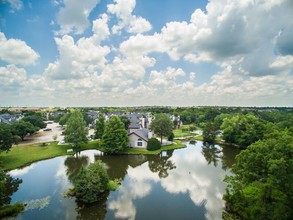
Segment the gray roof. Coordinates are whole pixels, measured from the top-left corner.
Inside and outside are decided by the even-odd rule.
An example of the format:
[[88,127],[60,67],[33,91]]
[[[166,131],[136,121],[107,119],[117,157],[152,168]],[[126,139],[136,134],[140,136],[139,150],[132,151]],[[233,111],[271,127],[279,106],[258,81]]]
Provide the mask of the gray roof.
[[134,134],[135,134],[140,137],[146,141],[148,141],[148,129],[143,129],[145,128],[136,130],[129,134],[129,135]]
[[98,116],[99,112],[95,111],[90,111],[86,113],[88,114],[88,117],[89,115],[92,119],[96,120]]
[[10,122],[6,119],[0,115],[0,122],[2,122],[6,124],[11,124],[11,122]]
[[21,115],[19,114],[10,114],[4,113],[6,114],[1,114],[0,117],[0,122],[6,123],[7,124],[11,124],[18,120],[19,119]]
[[134,114],[130,115],[130,119],[129,117],[130,123],[129,128],[135,129],[139,129],[140,127],[140,123],[139,116],[137,114]]

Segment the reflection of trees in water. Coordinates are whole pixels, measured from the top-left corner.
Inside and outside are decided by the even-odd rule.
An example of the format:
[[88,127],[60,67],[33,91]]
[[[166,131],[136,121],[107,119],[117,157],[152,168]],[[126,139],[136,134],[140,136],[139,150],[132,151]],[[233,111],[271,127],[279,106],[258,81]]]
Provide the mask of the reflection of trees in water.
[[81,203],[77,202],[77,207],[76,212],[77,210],[77,215],[76,219],[79,220],[90,220],[105,219],[105,216],[107,212],[107,207],[106,203],[110,192],[108,191],[104,193],[99,195],[99,200],[96,202],[92,204],[88,205]]
[[70,156],[65,159],[64,164],[67,168],[66,173],[68,177],[68,179],[72,182],[82,166],[87,166],[89,162],[89,160],[88,156],[78,156],[77,154],[74,156]]
[[202,147],[202,153],[208,163],[208,164],[212,164],[215,166],[217,166],[220,159],[221,159],[222,165],[222,169],[225,170],[230,169],[235,162],[235,158],[236,156],[240,151],[240,150],[234,147],[226,146],[221,146],[221,150],[214,146],[215,145],[210,145],[205,143]]
[[95,160],[100,160],[105,164],[106,164],[108,174],[110,179],[113,179],[111,180],[118,178],[124,179],[124,178],[127,173],[128,164],[127,155],[114,155],[116,156],[110,155],[105,154],[103,155],[95,155]]
[[14,178],[7,174],[1,169],[0,170],[0,207],[10,204],[11,200],[11,195],[12,197],[13,193],[17,191],[19,186],[22,182],[22,180],[18,178]]
[[149,159],[146,155],[114,155],[116,156],[110,155],[105,154],[103,155],[95,155],[95,160],[100,160],[106,164],[107,168],[107,172],[109,176],[110,179],[114,179],[119,178],[124,179],[124,178],[127,173],[128,166],[130,166],[134,168],[144,163]]
[[222,149],[222,153],[223,153],[221,157],[222,161],[222,169],[227,170],[227,169],[231,169],[232,165],[235,164],[235,158],[240,152],[240,150],[232,146],[223,146]]
[[202,147],[202,153],[208,163],[208,164],[212,164],[216,167],[218,164],[218,163],[220,156],[221,151],[216,147],[214,146],[216,145],[212,145],[205,143],[204,143]]
[[162,155],[164,154],[162,153],[159,155],[150,156],[149,159],[149,168],[152,172],[157,173],[160,178],[166,178],[169,174],[168,175],[168,170],[171,170],[176,168],[175,163],[168,159],[173,155],[173,150],[171,151],[167,151],[166,155]]

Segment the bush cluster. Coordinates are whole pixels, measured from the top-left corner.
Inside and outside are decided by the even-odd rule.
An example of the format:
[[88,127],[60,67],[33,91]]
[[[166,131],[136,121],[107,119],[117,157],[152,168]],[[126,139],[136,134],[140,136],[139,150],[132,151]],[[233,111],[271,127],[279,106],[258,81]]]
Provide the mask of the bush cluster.
[[148,140],[147,149],[148,151],[152,151],[157,150],[161,148],[161,144],[160,141],[155,138],[151,138]]

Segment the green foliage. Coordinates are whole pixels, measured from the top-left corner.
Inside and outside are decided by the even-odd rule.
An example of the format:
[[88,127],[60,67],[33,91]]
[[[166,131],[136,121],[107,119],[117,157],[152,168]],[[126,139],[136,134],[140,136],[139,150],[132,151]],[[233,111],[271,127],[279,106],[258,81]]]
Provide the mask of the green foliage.
[[17,136],[13,135],[12,132],[11,126],[4,123],[0,123],[0,154],[2,151],[6,151],[7,152],[11,148],[13,143],[17,143],[18,141],[18,140]]
[[83,118],[86,124],[87,125],[92,124],[94,122],[93,118],[88,115],[87,112],[82,112]]
[[150,129],[160,136],[161,138],[161,142],[162,144],[162,140],[163,136],[168,136],[171,132],[172,134],[173,128],[173,124],[172,122],[166,114],[161,113],[156,115],[154,120],[151,122]]
[[106,124],[104,133],[102,137],[102,142],[101,144],[104,149],[107,153],[119,153],[125,151],[129,141],[127,132],[123,124],[118,116],[112,116]]
[[22,120],[28,122],[29,122],[35,127],[39,129],[45,128],[46,126],[46,124],[44,122],[43,117],[37,114],[32,114],[34,115],[29,115],[24,117]]
[[189,126],[189,130],[192,131],[196,130],[198,128],[196,126],[192,124],[192,125]]
[[21,140],[24,140],[24,137],[28,134],[32,134],[39,129],[35,127],[29,122],[24,121],[20,120],[13,123],[12,126],[13,133],[21,138]]
[[128,117],[123,115],[124,116],[120,116],[120,119],[124,125],[125,129],[127,130],[130,124],[130,121]]
[[265,126],[264,122],[254,116],[255,115],[249,114],[244,115],[242,114],[238,114],[234,116],[229,118],[225,118],[222,123],[221,128],[223,131],[223,138],[226,142],[236,144],[240,146],[241,147],[245,148],[249,145],[263,138],[265,131]]
[[86,169],[82,167],[74,182],[74,191],[77,198],[79,200],[85,203],[92,203],[97,201],[98,199],[99,194],[103,193],[104,192],[109,189],[108,188],[109,178],[107,173],[102,162],[98,160],[94,163],[90,164],[88,168]]
[[232,169],[235,175],[234,176],[226,177],[225,180],[228,184],[227,187],[227,191],[224,197],[228,211],[239,214],[244,219],[293,219],[293,193],[292,189],[293,177],[293,137],[286,131],[274,133],[273,137],[257,142],[251,145],[245,150],[240,153],[236,158],[236,163]]
[[67,113],[63,115],[59,118],[59,121],[58,121],[61,126],[64,126],[67,122],[71,115],[71,113]]
[[81,113],[77,110],[72,113],[71,114],[67,122],[67,125],[65,131],[65,139],[64,137],[65,142],[70,143],[74,146],[72,147],[76,147],[78,148],[83,143],[87,143],[88,139],[87,138],[88,130],[86,126],[86,124]]
[[0,209],[0,217],[1,219],[5,217],[7,217],[16,216],[16,215],[24,210],[24,205],[21,203],[17,203],[13,205],[8,205],[1,208]]
[[22,180],[17,178],[15,179],[11,177],[11,176],[7,174],[1,169],[0,170],[0,207],[2,207],[6,205],[9,205],[11,201],[11,197],[13,193],[17,191],[19,186],[22,182]]
[[118,179],[111,180],[108,182],[108,186],[107,186],[109,190],[114,191],[118,189],[119,189],[122,179],[120,178]]
[[168,141],[173,141],[175,136],[173,132],[169,134],[168,137]]
[[101,112],[98,117],[98,120],[96,121],[95,134],[95,139],[99,139],[102,138],[103,134],[104,134],[105,124],[105,118],[103,114]]
[[217,133],[219,128],[215,122],[208,122],[204,124],[203,129],[203,141],[209,144],[214,144],[216,139]]
[[161,148],[161,144],[160,141],[155,138],[151,138],[148,140],[147,149],[148,151],[152,151],[157,150]]

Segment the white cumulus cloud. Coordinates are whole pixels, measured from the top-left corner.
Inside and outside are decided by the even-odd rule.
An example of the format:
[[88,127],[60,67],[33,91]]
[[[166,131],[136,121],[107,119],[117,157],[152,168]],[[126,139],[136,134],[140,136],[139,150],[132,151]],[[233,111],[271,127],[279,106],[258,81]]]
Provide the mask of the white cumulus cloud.
[[0,60],[2,60],[11,64],[28,65],[34,65],[36,61],[39,57],[39,54],[36,52],[22,40],[16,39],[10,38],[12,39],[6,39],[4,33],[0,32]]
[[60,26],[60,30],[58,33],[63,35],[64,34],[74,33],[75,34],[82,34],[85,30],[87,28],[91,25],[88,18],[91,12],[100,1],[101,0],[86,0],[88,1],[80,0],[63,0],[63,5],[60,9],[57,15],[57,22]]
[[151,30],[152,26],[149,21],[146,20],[146,19],[132,14],[136,4],[136,0],[114,0],[115,4],[110,4],[106,7],[108,7],[108,12],[115,15],[119,19],[118,24],[113,26],[112,30],[114,34],[120,33],[121,30],[125,28],[127,32],[132,33],[142,33]]

